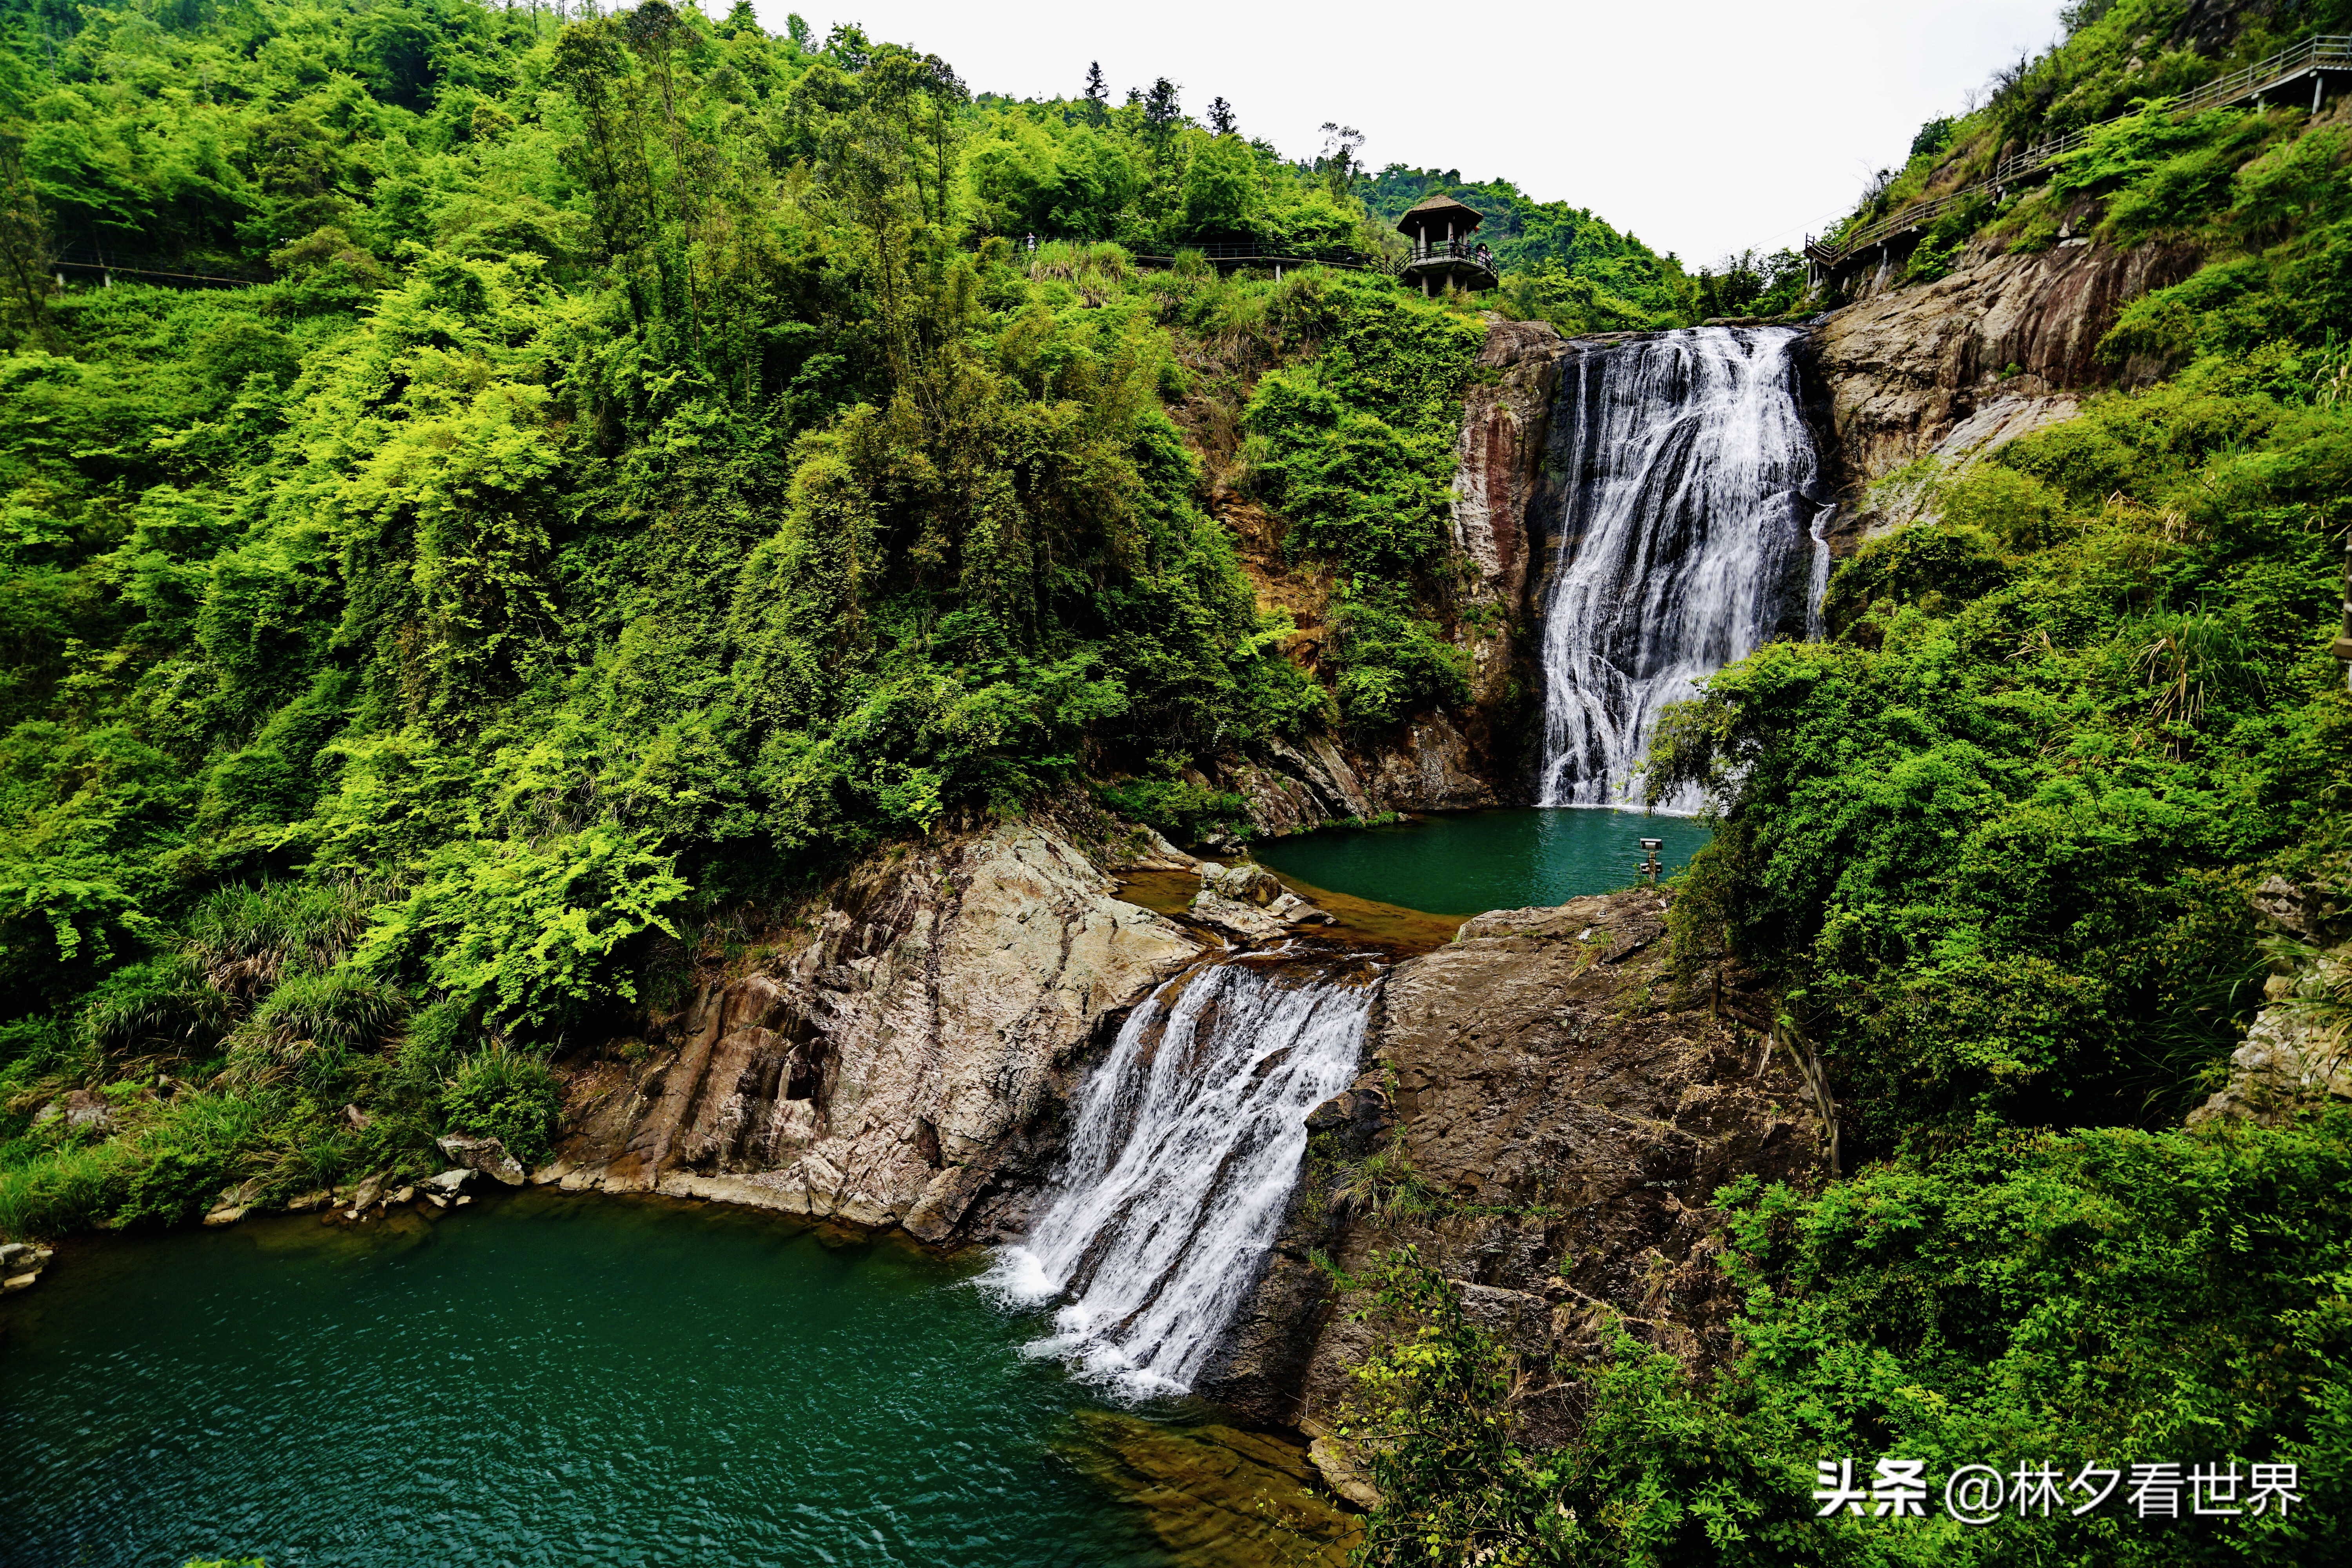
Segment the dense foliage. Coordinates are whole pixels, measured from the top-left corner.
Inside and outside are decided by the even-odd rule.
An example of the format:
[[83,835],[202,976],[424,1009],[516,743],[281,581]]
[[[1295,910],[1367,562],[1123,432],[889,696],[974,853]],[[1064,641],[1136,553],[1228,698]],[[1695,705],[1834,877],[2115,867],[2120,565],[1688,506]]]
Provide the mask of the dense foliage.
[[[1370,1466],[1390,1503],[1374,1517],[1366,1562],[1453,1563],[1466,1547],[1496,1563],[1906,1564],[2311,1563],[2340,1555],[2347,1510],[2334,1485],[2352,1435],[2352,1120],[2341,1110],[2278,1131],[1987,1132],[1941,1161],[1880,1163],[1811,1197],[1744,1180],[1717,1195],[1730,1222],[1721,1266],[1745,1295],[1741,1354],[1703,1386],[1676,1358],[1619,1329],[1611,1358],[1578,1371],[1590,1408],[1579,1442],[1554,1454],[1529,1454],[1508,1441],[1512,1359],[1465,1317],[1457,1288],[1407,1252],[1363,1279],[1367,1314],[1407,1313],[1419,1324],[1359,1369],[1357,1435],[1375,1441]],[[2110,1469],[2145,1459],[2241,1470],[2236,1506],[2246,1508],[2251,1459],[2298,1466],[2297,1503],[2226,1519],[2191,1514],[2184,1484],[2179,1519],[2144,1519],[2116,1501],[2078,1519],[2070,1483],[2089,1465]],[[1925,1460],[1935,1507],[1920,1519],[1818,1518],[1816,1459],[1853,1459],[1865,1484],[1877,1456]],[[1969,1464],[2057,1471],[2057,1507],[1965,1525],[1943,1510],[1939,1481]]]
[[[1438,526],[1460,390],[1481,335],[1464,301],[1425,300],[1377,274],[1139,267],[1138,255],[1246,239],[1361,259],[1382,243],[1347,180],[1185,117],[1171,86],[1048,103],[974,100],[946,62],[840,28],[819,44],[659,3],[576,22],[447,0],[258,0],[240,5],[10,10],[1,58],[0,399],[0,1231],[176,1215],[198,1194],[256,1173],[281,1190],[425,1158],[435,1132],[494,1131],[527,1158],[544,1149],[556,1090],[543,1055],[640,1031],[702,951],[876,844],[1091,783],[1138,816],[1192,831],[1232,817],[1239,803],[1183,782],[1193,762],[1332,722],[1375,728],[1464,692]],[[1279,568],[1324,585],[1338,632],[1318,679],[1280,655],[1289,618],[1261,614],[1176,413],[1241,442],[1234,474],[1286,519]],[[108,1119],[41,1116],[72,1089],[100,1093]]]

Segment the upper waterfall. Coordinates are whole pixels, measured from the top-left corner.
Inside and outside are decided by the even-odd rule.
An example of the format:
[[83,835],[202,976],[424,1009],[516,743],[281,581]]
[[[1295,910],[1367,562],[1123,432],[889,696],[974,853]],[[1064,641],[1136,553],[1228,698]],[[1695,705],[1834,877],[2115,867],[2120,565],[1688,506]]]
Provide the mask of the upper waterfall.
[[1008,1299],[1039,1302],[1065,1297],[1053,1335],[1031,1347],[1039,1353],[1063,1355],[1133,1396],[1185,1393],[1207,1365],[1233,1314],[1249,1293],[1277,1233],[1307,1147],[1306,1115],[1355,1078],[1373,990],[1362,976],[1266,956],[1208,962],[1164,984],[1134,1009],[1076,1100],[1068,1158],[1025,1245],[1006,1249],[989,1279]]
[[[1558,511],[1558,552],[1543,598],[1544,721],[1538,800],[1547,806],[1637,801],[1631,775],[1641,764],[1662,706],[1694,695],[1703,679],[1768,641],[1785,613],[1800,556],[1811,566],[1815,451],[1799,404],[1794,329],[1694,328],[1588,350],[1562,379],[1549,457]],[[1696,799],[1675,798],[1666,809],[1696,809]]]

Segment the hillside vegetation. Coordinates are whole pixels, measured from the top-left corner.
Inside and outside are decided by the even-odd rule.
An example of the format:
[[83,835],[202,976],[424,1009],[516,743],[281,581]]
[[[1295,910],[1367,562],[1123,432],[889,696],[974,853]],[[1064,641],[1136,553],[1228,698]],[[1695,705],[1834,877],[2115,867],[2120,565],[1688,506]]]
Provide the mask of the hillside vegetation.
[[[1467,301],[1421,300],[1376,269],[1214,272],[1184,247],[1234,242],[1364,261],[1395,239],[1365,211],[1345,158],[1297,161],[1186,115],[1171,83],[1043,103],[974,98],[945,61],[839,27],[822,42],[661,4],[575,23],[449,0],[253,0],[250,4],[10,8],[0,67],[0,1233],[177,1216],[232,1179],[289,1191],[425,1159],[440,1131],[495,1131],[527,1158],[545,1147],[554,1104],[546,1056],[644,1031],[691,970],[881,843],[1087,788],[1174,830],[1236,809],[1179,777],[1194,762],[1318,728],[1368,734],[1466,690],[1443,556],[1458,392],[1484,334]],[[1288,616],[1259,613],[1230,534],[1208,514],[1202,453],[1286,521],[1284,562],[1329,600],[1331,631],[1312,672],[1282,658]]]
[[[2310,1563],[2346,1554],[2352,1432],[2352,1114],[2335,1108],[2274,1126],[2181,1122],[2221,1081],[2269,977],[2311,958],[2257,925],[2250,896],[2269,877],[2352,898],[2352,700],[2332,656],[2352,479],[2352,119],[2296,109],[2220,110],[2180,120],[2142,94],[2185,87],[2312,29],[2352,27],[2344,6],[2239,7],[2240,34],[2198,34],[2221,7],[2119,0],[2078,7],[2070,38],[2004,77],[1984,110],[1935,127],[1909,173],[1856,218],[1965,175],[2000,151],[2124,110],[2044,184],[1923,244],[1911,279],[1937,277],[1980,228],[2000,249],[2047,246],[2062,222],[2115,243],[2194,246],[2203,264],[2187,281],[2132,303],[2101,349],[2114,363],[2153,356],[2174,373],[2145,392],[2110,395],[1972,468],[1898,475],[1934,492],[1929,520],[1870,542],[1831,579],[1826,642],[1773,645],[1721,674],[1662,729],[1651,782],[1710,785],[1720,830],[1686,875],[1672,919],[1696,996],[1727,950],[1769,977],[1786,1044],[1825,1061],[1847,1131],[1844,1178],[1811,1192],[1740,1183],[1715,1196],[1730,1218],[1718,1265],[1744,1302],[1729,1364],[1701,1383],[1633,1322],[1612,1365],[1589,1373],[1585,1440],[1561,1454],[1524,1453],[1507,1441],[1507,1363],[1423,1273],[1402,1261],[1380,1299],[1423,1311],[1425,1334],[1368,1369],[1371,1425],[1402,1439],[1373,1467],[1391,1494],[1374,1532],[1396,1561],[1670,1563]],[[2000,1470],[2168,1462],[2193,1468],[2296,1464],[2304,1500],[2284,1512],[2145,1520],[2122,1500],[2077,1519],[2074,1504],[1970,1528],[1948,1518],[1816,1520],[1817,1461],[1886,1458]],[[2334,986],[2292,1004],[2342,1037],[2342,972]]]

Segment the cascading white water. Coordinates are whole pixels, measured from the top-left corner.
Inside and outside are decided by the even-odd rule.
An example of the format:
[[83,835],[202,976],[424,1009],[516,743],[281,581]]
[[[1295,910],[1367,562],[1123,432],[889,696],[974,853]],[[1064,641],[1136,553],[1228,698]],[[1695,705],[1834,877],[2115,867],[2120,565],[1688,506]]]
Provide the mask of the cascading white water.
[[1809,643],[1823,640],[1826,630],[1823,610],[1827,584],[1832,565],[1832,551],[1827,534],[1837,510],[1833,505],[1818,511],[1807,530],[1811,547],[1806,605],[1806,637]]
[[1208,1363],[1229,1321],[1252,1289],[1278,1230],[1307,1147],[1306,1115],[1355,1078],[1373,987],[1362,980],[1297,964],[1244,960],[1204,963],[1163,984],[1132,1012],[1077,1099],[1069,1154],[1027,1242],[1003,1251],[986,1282],[1007,1300],[1034,1304],[1066,1297],[1052,1334],[1028,1347],[1034,1354],[1061,1356],[1134,1398],[1185,1393]]
[[[1816,457],[1801,409],[1791,349],[1801,334],[1792,329],[1697,328],[1591,349],[1578,357],[1561,390],[1549,459],[1561,499],[1559,553],[1544,601],[1545,714],[1538,801],[1546,805],[1600,805],[1638,800],[1633,781],[1663,705],[1694,696],[1701,680],[1768,640],[1780,619],[1794,552],[1807,546]],[[1662,803],[1667,810],[1696,809],[1693,797]]]

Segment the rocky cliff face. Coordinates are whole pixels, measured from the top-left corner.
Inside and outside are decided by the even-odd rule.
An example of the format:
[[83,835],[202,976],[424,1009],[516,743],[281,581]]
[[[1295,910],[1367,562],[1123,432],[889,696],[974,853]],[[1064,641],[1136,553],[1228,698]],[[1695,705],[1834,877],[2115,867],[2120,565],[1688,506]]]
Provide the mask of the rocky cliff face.
[[1379,1326],[1352,1322],[1308,1255],[1318,1248],[1349,1270],[1406,1243],[1468,1287],[1469,1305],[1523,1360],[1519,1403],[1533,1441],[1563,1439],[1575,1415],[1568,1394],[1545,1371],[1551,1354],[1591,1352],[1604,1310],[1647,1340],[1701,1365],[1723,1352],[1730,1300],[1710,1268],[1713,1191],[1741,1173],[1805,1183],[1821,1173],[1827,1143],[1799,1071],[1738,1016],[1760,1011],[1735,970],[1678,986],[1664,952],[1662,895],[1642,890],[1477,917],[1452,946],[1401,964],[1387,979],[1369,1037],[1367,1070],[1348,1092],[1314,1113],[1311,1155],[1276,1253],[1234,1331],[1227,1359],[1204,1393],[1260,1420],[1319,1431],[1329,1423]]
[[1526,531],[1527,506],[1538,489],[1562,363],[1574,351],[1548,322],[1515,322],[1496,319],[1489,321],[1487,340],[1475,364],[1477,376],[1465,393],[1465,417],[1457,446],[1451,519],[1454,543],[1475,572],[1475,599],[1515,614],[1528,608],[1533,547]]
[[[1343,746],[1321,738],[1297,745],[1276,742],[1249,756],[1231,759],[1202,782],[1245,795],[1257,829],[1277,835],[1306,831],[1330,821],[1381,813],[1476,808],[1523,800],[1517,753],[1525,694],[1531,689],[1532,588],[1539,574],[1541,542],[1529,537],[1527,508],[1538,489],[1561,364],[1574,351],[1549,323],[1493,320],[1465,394],[1448,524],[1459,570],[1455,640],[1471,660],[1472,700],[1465,713],[1424,713],[1376,742]],[[1298,637],[1309,657],[1320,645],[1321,628],[1297,587],[1260,568],[1262,607],[1287,610],[1307,627]],[[1219,512],[1246,542],[1262,525],[1262,513],[1228,500]]]
[[2352,1030],[2346,1027],[2352,996],[2352,900],[2340,887],[2298,886],[2273,875],[2255,890],[2254,906],[2271,934],[2283,940],[2265,985],[2265,1002],[2231,1058],[2228,1081],[2186,1119],[2190,1126],[2240,1117],[2275,1125],[2332,1098],[2352,1100]]
[[835,889],[832,902],[747,973],[707,984],[672,1030],[670,1046],[635,1063],[607,1058],[574,1076],[568,1110],[573,1131],[546,1176],[567,1185],[710,1197],[907,1231],[931,1242],[979,1236],[1016,1206],[1055,1152],[1061,1095],[1076,1058],[1115,1016],[1207,944],[1168,920],[1113,897],[1114,883],[1051,826],[1014,823],[951,837],[861,866]]
[[1812,331],[1808,370],[1827,394],[1825,453],[1849,504],[1840,532],[1906,521],[1916,505],[1899,493],[1867,505],[1866,487],[1927,456],[1940,458],[1948,467],[1965,464],[2028,432],[2074,416],[2084,393],[2108,385],[2142,385],[2162,374],[2163,366],[2140,363],[2107,364],[2095,352],[2124,305],[2143,293],[2183,279],[2200,264],[2198,253],[2189,247],[2145,246],[2123,251],[2076,238],[2042,254],[2012,256],[1987,240],[1972,245],[1953,274],[1926,286],[1868,290],[1860,301],[1827,314]]

